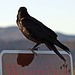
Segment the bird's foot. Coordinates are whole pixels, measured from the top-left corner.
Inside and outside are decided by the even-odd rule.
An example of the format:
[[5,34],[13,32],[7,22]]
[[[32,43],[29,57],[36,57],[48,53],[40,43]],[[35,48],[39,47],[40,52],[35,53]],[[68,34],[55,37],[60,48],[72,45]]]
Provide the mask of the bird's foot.
[[34,52],[34,50],[31,50],[33,53],[34,54],[37,56],[37,54],[38,53]]
[[33,53],[34,54],[37,56],[37,53],[33,51],[35,50],[38,50],[39,47],[35,48],[28,48],[29,51],[30,49]]

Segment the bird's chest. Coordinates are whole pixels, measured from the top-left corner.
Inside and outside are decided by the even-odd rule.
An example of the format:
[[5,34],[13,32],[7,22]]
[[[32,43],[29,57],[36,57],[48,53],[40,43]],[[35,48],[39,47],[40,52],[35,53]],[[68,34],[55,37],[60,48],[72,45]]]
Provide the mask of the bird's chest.
[[18,23],[19,28],[24,35],[25,37],[34,42],[36,42],[36,38],[29,29],[28,27],[24,27],[22,24]]
[[19,24],[19,26],[18,24],[19,28],[26,38],[31,39],[32,37],[32,35],[28,29],[29,28],[24,27],[23,25]]
[[19,28],[21,31],[26,37],[30,35],[30,34],[27,28],[20,24],[19,27]]

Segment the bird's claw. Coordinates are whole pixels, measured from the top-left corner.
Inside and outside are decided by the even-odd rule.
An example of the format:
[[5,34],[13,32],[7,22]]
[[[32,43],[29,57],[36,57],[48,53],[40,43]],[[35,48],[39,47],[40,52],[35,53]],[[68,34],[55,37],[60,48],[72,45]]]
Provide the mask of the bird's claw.
[[37,54],[38,53],[34,52],[34,50],[38,50],[38,48],[28,48],[29,51],[30,49],[33,53],[34,54],[37,56]]
[[34,54],[37,56],[37,54],[38,53],[34,52],[34,50],[31,50],[33,53]]

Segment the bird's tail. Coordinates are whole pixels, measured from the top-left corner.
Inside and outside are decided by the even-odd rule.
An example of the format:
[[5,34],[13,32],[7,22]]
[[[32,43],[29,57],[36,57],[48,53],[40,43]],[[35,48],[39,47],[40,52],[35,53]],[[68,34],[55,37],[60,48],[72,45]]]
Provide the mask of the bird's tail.
[[69,55],[70,53],[70,51],[68,47],[67,47],[57,40],[54,40],[54,44],[66,51]]
[[46,44],[45,42],[45,44],[49,49],[54,51],[64,62],[66,61],[64,57],[60,54],[54,45],[47,42]]

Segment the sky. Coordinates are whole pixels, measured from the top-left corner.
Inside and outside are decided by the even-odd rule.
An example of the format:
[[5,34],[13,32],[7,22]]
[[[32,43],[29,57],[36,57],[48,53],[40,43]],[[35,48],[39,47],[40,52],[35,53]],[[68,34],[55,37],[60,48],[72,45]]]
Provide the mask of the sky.
[[0,27],[6,27],[13,26],[17,26],[16,22],[16,18],[17,12],[20,7],[25,6],[27,9],[29,14],[40,21],[45,25],[55,31],[60,32],[66,34],[75,35],[75,0],[0,0]]

